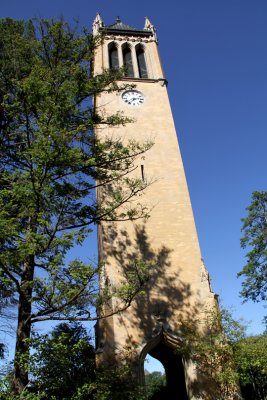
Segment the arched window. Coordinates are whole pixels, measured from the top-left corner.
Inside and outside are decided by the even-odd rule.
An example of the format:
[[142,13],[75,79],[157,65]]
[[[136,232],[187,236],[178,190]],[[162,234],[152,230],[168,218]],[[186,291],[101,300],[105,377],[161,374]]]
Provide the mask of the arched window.
[[118,69],[119,67],[118,50],[116,45],[113,41],[113,43],[110,43],[108,47],[109,57],[109,65],[110,69]]
[[147,66],[146,65],[145,56],[143,47],[139,45],[136,49],[137,62],[138,66],[138,70],[139,78],[148,78]]
[[131,50],[127,44],[122,47],[123,60],[123,64],[126,68],[125,76],[128,77],[134,77],[134,73],[132,59]]

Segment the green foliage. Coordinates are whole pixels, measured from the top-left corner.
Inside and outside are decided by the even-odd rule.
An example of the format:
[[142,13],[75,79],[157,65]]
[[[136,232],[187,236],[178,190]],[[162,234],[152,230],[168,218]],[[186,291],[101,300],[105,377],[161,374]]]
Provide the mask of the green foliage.
[[234,357],[235,363],[239,377],[241,386],[245,394],[250,386],[250,393],[249,400],[266,400],[267,396],[267,334],[262,335],[254,336],[244,338],[236,343],[233,348],[234,350]]
[[[0,146],[1,161],[0,168],[1,191],[0,240],[1,245],[0,268],[1,279],[7,282],[19,291],[20,279],[24,275],[25,261],[31,257],[31,268],[42,269],[46,273],[27,280],[34,293],[32,297],[36,310],[32,316],[32,322],[51,318],[56,319],[66,315],[73,317],[79,308],[79,315],[89,319],[88,300],[95,302],[91,290],[96,285],[95,276],[99,271],[77,259],[67,265],[65,261],[66,252],[77,244],[81,244],[91,231],[90,225],[104,219],[118,219],[138,218],[146,215],[147,210],[137,203],[135,209],[126,202],[145,188],[140,180],[127,178],[127,173],[132,169],[136,156],[149,148],[149,144],[140,145],[132,141],[125,146],[120,139],[109,139],[100,143],[93,135],[94,124],[124,124],[128,120],[118,115],[111,120],[100,116],[95,109],[90,108],[91,96],[106,90],[120,90],[114,79],[120,78],[120,72],[93,77],[90,73],[90,64],[96,39],[88,34],[80,35],[62,21],[55,22],[43,21],[25,23],[8,19],[0,22],[1,37],[0,46],[1,53],[0,66],[1,135]],[[96,186],[95,179],[102,188],[113,182],[113,190],[102,204],[96,204],[93,194]]]
[[85,400],[89,399],[96,400],[144,400],[146,399],[143,388],[136,385],[136,376],[134,376],[130,368],[126,366],[111,366],[97,370],[96,375],[96,380],[94,384],[86,386],[80,390],[76,397],[73,398],[73,400]]
[[78,322],[68,324],[62,323],[55,327],[50,334],[40,335],[35,334],[31,342],[33,350],[30,360],[30,382],[27,388],[18,395],[11,394],[11,375],[7,373],[5,378],[0,381],[0,400],[86,400],[90,399],[95,400],[145,400],[144,393],[144,389],[136,385],[136,378],[133,374],[132,370],[125,365],[123,366],[109,365],[100,369],[95,370],[95,356],[94,349],[91,344],[91,338],[87,335],[86,331]]
[[154,371],[150,373],[145,373],[145,381],[147,398],[148,400],[152,399],[153,395],[160,392],[160,389],[165,386],[166,386],[166,376],[159,371]]
[[230,312],[222,308],[221,312],[219,309],[211,310],[206,313],[206,319],[201,323],[204,325],[197,329],[196,321],[185,322],[181,327],[181,344],[177,350],[179,354],[186,359],[190,360],[194,363],[200,384],[193,388],[197,396],[203,397],[207,400],[218,399],[237,398],[238,388],[238,375],[235,369],[233,354],[232,343],[244,336],[245,329],[242,323],[233,319]]
[[[124,142],[118,137],[104,139],[100,142],[94,135],[94,127],[122,125],[131,121],[119,113],[108,117],[91,102],[98,93],[124,90],[128,86],[116,83],[123,75],[123,71],[105,71],[100,75],[92,75],[92,60],[95,47],[100,43],[101,38],[92,36],[84,29],[81,33],[77,27],[73,29],[63,21],[32,20],[27,22],[5,19],[0,21],[0,250],[0,287],[6,284],[17,297],[18,307],[17,351],[15,356],[14,391],[21,392],[27,383],[27,364],[31,323],[48,320],[88,320],[97,318],[94,308],[98,303],[98,279],[99,269],[79,259],[68,261],[68,251],[77,245],[81,245],[91,232],[93,224],[97,224],[102,220],[131,220],[147,217],[149,210],[136,199],[147,186],[140,178],[129,177],[129,173],[135,169],[135,163],[139,156],[151,147],[151,143]],[[121,304],[115,312],[125,308],[143,285],[143,279],[132,279],[120,293]],[[100,302],[108,301],[112,293],[112,288],[108,288],[106,298],[101,298]],[[96,202],[95,189],[102,193],[102,201]]]
[[62,323],[55,328],[50,335],[34,335],[33,343],[34,352],[31,358],[31,373],[32,377],[30,386],[32,391],[40,393],[44,393],[46,398],[67,399],[71,399],[76,392],[78,388],[82,387],[85,383],[89,383],[93,381],[95,376],[95,358],[94,349],[91,343],[91,338],[87,335],[86,331],[80,324],[76,323],[68,324]]
[[[32,393],[26,390],[19,395],[13,395],[9,393],[0,393],[0,400],[44,400],[43,394],[42,393],[38,394]],[[56,400],[52,398],[51,398],[50,400]]]
[[238,276],[243,276],[245,279],[242,285],[243,287],[241,293],[242,297],[246,300],[250,299],[254,301],[266,300],[267,286],[266,272],[267,270],[267,192],[264,191],[260,192],[256,192],[252,193],[252,200],[250,206],[247,208],[248,214],[246,218],[242,219],[243,223],[242,231],[245,234],[241,240],[241,247],[250,249],[246,256],[247,258],[247,263],[239,273]]
[[235,343],[245,338],[248,325],[248,324],[245,320],[241,319],[235,319],[231,310],[224,308],[226,307],[220,306],[219,314],[218,315],[214,320],[218,319],[218,321],[226,338],[227,342],[233,346]]

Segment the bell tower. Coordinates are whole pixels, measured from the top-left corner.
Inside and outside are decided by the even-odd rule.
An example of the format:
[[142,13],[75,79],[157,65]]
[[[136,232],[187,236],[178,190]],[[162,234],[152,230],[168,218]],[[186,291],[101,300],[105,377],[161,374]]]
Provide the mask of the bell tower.
[[[135,121],[115,130],[116,135],[122,135],[126,140],[133,139],[141,142],[151,138],[154,144],[141,160],[137,170],[141,179],[154,181],[146,189],[141,201],[146,203],[151,209],[150,216],[146,221],[102,223],[99,228],[99,249],[100,259],[104,264],[105,276],[113,286],[119,284],[123,269],[127,263],[139,259],[151,264],[151,277],[142,295],[138,295],[129,308],[123,312],[102,320],[98,325],[98,363],[104,363],[114,359],[119,359],[120,353],[126,350],[132,351],[133,363],[141,382],[144,378],[143,365],[147,353],[159,360],[165,368],[168,388],[168,399],[194,399],[191,388],[198,379],[193,365],[175,351],[181,345],[180,330],[183,321],[189,321],[201,326],[207,308],[216,307],[216,298],[211,288],[208,274],[202,259],[189,194],[167,91],[167,84],[160,61],[156,31],[149,19],[145,19],[144,29],[136,29],[125,24],[118,18],[113,25],[105,25],[98,13],[92,27],[94,34],[103,33],[104,37],[95,54],[94,65],[95,74],[102,73],[104,69],[126,66],[126,71],[124,81],[135,86],[120,93],[103,93],[96,98],[96,106],[112,114],[121,111]],[[114,128],[110,128],[110,133],[105,130],[105,134],[114,135]],[[101,138],[101,131],[95,133]]]

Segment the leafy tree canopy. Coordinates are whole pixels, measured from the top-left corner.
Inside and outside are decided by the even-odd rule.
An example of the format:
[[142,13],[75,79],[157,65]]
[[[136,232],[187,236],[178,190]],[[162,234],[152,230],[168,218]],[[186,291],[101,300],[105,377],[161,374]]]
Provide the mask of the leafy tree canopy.
[[242,297],[246,300],[250,299],[254,301],[267,300],[267,192],[263,191],[261,192],[254,192],[252,195],[252,199],[251,203],[247,209],[248,213],[247,217],[243,219],[243,226],[242,228],[244,235],[241,241],[241,247],[250,249],[246,256],[247,258],[247,263],[239,273],[238,275],[246,278],[242,284],[243,287],[241,293]]
[[192,388],[196,397],[203,398],[210,400],[215,399],[224,399],[228,398],[235,399],[239,399],[238,376],[234,363],[233,350],[232,346],[241,339],[245,337],[245,332],[246,328],[242,322],[234,319],[230,311],[222,307],[219,308],[207,309],[205,319],[201,319],[201,328],[197,330],[196,317],[186,321],[182,324],[180,334],[181,339],[181,344],[177,349],[177,353],[183,357],[194,362],[198,379],[196,387]]
[[148,400],[152,399],[155,395],[159,394],[162,389],[162,388],[166,386],[166,376],[159,371],[154,371],[150,373],[149,372],[145,373],[145,378],[146,392]]
[[265,400],[267,396],[267,334],[252,336],[244,338],[236,343],[234,346],[234,358],[241,386],[245,395],[245,399],[254,400]]
[[34,335],[33,341],[34,353],[31,359],[32,373],[33,377],[31,381],[31,391],[38,392],[43,392],[47,398],[66,399],[70,399],[77,392],[78,388],[93,381],[95,377],[95,356],[94,349],[91,343],[91,338],[87,333],[84,327],[80,324],[74,322],[70,324],[64,323],[59,324],[50,334],[44,335]]
[[[148,209],[135,199],[141,194],[146,185],[142,180],[131,175],[139,156],[151,147],[151,143],[124,142],[118,137],[109,137],[100,142],[94,135],[94,128],[123,125],[131,121],[119,113],[108,116],[94,106],[92,99],[103,92],[121,91],[128,85],[116,83],[123,77],[123,71],[105,71],[100,75],[93,75],[92,62],[95,48],[102,38],[92,36],[84,29],[72,28],[63,21],[32,20],[27,22],[5,19],[0,22],[0,286],[9,287],[16,297],[18,304],[18,321],[14,376],[14,392],[21,392],[28,381],[27,368],[31,325],[36,322],[48,320],[85,320],[105,317],[101,313],[92,315],[94,307],[108,300],[113,289],[107,287],[101,299],[98,294],[98,268],[79,259],[68,261],[67,252],[75,245],[81,245],[92,229],[91,225],[104,220],[123,220],[147,217]],[[142,264],[141,271],[137,271],[136,278],[132,278],[130,284],[125,277],[126,290],[120,289],[116,294],[122,301],[115,312],[128,306],[147,278],[147,274]],[[96,202],[95,189],[104,193],[102,201]]]

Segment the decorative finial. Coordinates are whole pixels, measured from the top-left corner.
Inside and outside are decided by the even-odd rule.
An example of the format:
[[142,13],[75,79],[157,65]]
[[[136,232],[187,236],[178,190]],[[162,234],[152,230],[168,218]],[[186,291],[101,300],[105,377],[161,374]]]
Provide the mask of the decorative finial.
[[93,35],[97,35],[99,31],[99,27],[100,28],[104,26],[104,24],[101,17],[99,12],[97,12],[95,19],[93,23],[92,29],[93,31]]
[[117,16],[116,21],[116,23],[121,23],[121,20],[119,16]]
[[157,41],[156,30],[154,26],[150,21],[148,17],[145,17],[145,23],[144,30],[147,30],[152,32],[153,34],[153,38],[154,36],[155,41]]

